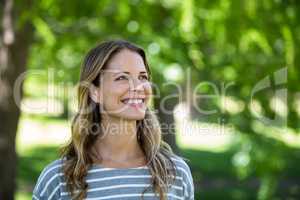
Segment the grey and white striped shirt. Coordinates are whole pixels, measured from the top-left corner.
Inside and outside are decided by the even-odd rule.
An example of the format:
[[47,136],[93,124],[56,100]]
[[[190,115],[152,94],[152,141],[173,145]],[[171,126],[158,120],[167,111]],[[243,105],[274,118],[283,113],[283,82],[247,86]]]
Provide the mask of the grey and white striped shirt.
[[[151,175],[148,166],[129,168],[108,168],[97,165],[93,165],[89,170],[85,180],[88,184],[88,188],[86,200],[133,200],[140,200],[142,193],[151,183]],[[59,199],[64,200],[71,200],[70,196],[66,189],[66,184],[62,170],[62,159],[58,159],[46,166],[40,175],[33,191],[33,200],[55,200]],[[189,166],[186,163],[181,157],[177,156],[172,158],[176,167],[176,179],[174,183],[167,193],[168,200],[194,200],[194,187],[193,180]],[[151,186],[144,194],[144,200],[160,200],[153,191]]]

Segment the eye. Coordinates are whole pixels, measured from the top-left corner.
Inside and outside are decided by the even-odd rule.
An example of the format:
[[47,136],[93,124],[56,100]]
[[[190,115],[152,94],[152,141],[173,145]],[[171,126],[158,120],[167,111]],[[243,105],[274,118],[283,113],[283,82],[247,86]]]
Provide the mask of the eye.
[[114,80],[127,80],[127,77],[123,75],[121,76],[120,76]]
[[139,76],[143,78],[141,79],[148,80],[148,76],[144,75]]

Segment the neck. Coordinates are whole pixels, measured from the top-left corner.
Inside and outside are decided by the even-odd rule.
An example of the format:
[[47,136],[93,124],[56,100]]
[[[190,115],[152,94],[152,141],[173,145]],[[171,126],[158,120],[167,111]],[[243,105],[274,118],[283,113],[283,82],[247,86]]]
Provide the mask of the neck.
[[142,150],[137,140],[137,129],[135,120],[127,120],[119,118],[103,117],[101,123],[101,127],[103,130],[103,135],[99,137],[95,143],[94,149],[99,157],[100,155],[101,160],[106,160],[120,162],[141,158],[143,154]]

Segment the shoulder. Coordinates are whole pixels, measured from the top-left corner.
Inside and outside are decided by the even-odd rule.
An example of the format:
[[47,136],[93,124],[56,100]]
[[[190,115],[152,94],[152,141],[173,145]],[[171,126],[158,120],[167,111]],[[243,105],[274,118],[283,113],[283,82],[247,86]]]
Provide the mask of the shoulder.
[[171,160],[174,162],[175,166],[178,171],[181,171],[181,175],[183,173],[186,177],[187,178],[191,178],[192,174],[191,176],[191,169],[189,165],[188,164],[189,160],[185,158],[181,157],[177,155],[173,155],[172,157],[171,155]]
[[191,170],[187,162],[189,162],[189,160],[185,158],[181,157],[177,155],[175,155],[171,157],[171,159],[174,163],[176,168],[177,174],[178,176],[182,178],[182,180],[184,191],[184,199],[189,199],[187,200],[194,199],[194,184],[192,175]]
[[61,178],[62,172],[62,168],[63,160],[61,159],[57,159],[49,164],[44,168],[40,174],[33,191],[33,199],[41,200],[42,199],[56,199],[60,194]]

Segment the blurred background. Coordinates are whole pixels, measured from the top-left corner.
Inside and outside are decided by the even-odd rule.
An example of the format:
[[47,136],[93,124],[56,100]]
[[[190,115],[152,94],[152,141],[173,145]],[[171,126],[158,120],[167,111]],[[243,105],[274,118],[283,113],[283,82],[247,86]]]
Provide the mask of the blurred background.
[[[159,95],[153,101],[152,107],[156,110],[161,123],[171,125],[172,128],[163,129],[164,138],[173,148],[176,153],[188,158],[194,181],[196,199],[256,199],[260,200],[279,199],[300,199],[300,82],[299,78],[300,38],[300,3],[295,0],[133,0],[124,1],[106,0],[73,1],[45,0],[2,0],[0,4],[1,11],[0,88],[0,199],[7,200],[13,199],[22,200],[31,199],[31,192],[42,169],[53,160],[58,158],[58,150],[69,138],[72,117],[76,111],[76,86],[79,76],[81,62],[87,50],[104,40],[122,38],[133,42],[145,48],[152,71],[153,81],[158,87]],[[173,112],[164,112],[163,107]]]

